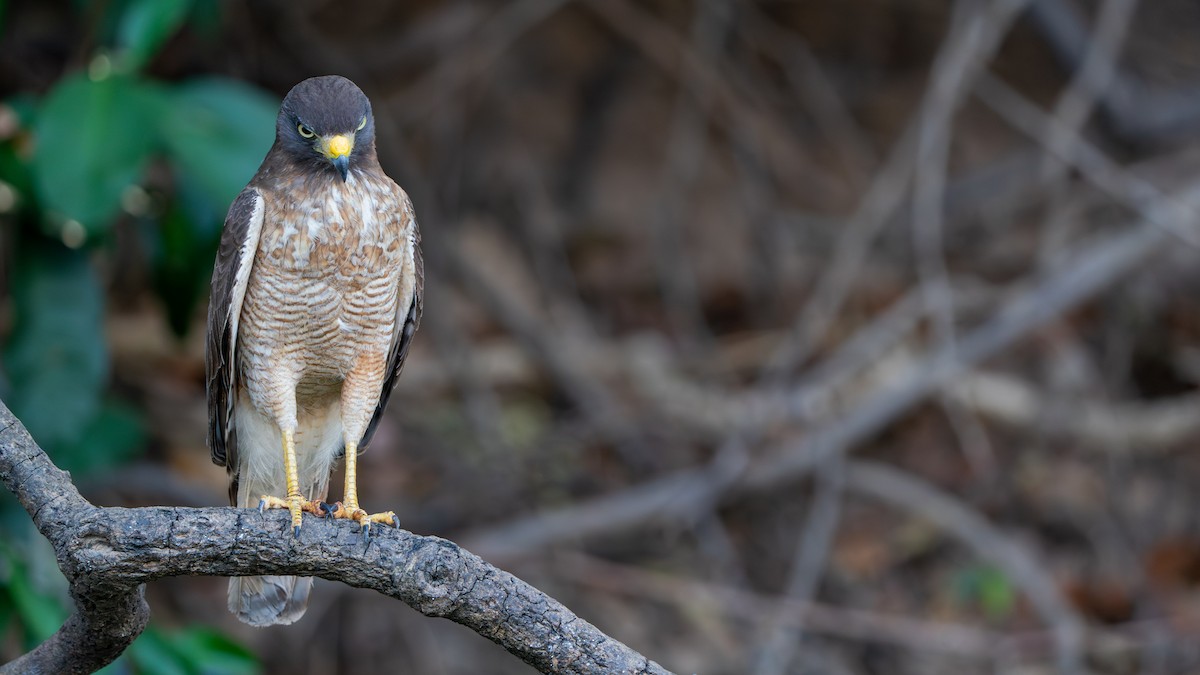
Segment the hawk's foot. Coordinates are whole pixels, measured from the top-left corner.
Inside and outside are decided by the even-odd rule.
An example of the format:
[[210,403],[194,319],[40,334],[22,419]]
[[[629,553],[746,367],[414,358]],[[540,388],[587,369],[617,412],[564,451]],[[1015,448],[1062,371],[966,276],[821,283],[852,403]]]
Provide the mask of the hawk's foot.
[[344,519],[350,519],[360,524],[364,540],[369,540],[370,532],[372,523],[388,524],[399,529],[399,520],[395,513],[391,511],[369,514],[364,510],[353,504],[344,504],[339,501],[332,505],[325,505],[324,510],[327,518]]
[[293,537],[298,536],[301,528],[303,511],[318,515],[324,515],[320,502],[307,500],[299,495],[293,495],[286,498],[280,498],[264,494],[259,501],[259,511],[264,514],[266,509],[286,509],[290,511],[293,528]]

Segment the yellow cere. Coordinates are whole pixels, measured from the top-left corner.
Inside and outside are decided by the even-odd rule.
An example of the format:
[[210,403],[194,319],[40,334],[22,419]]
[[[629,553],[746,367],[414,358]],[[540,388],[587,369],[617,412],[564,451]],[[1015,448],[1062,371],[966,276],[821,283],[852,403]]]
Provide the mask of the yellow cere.
[[327,145],[327,154],[332,158],[338,158],[350,154],[353,145],[351,138],[346,135],[336,135],[329,138]]

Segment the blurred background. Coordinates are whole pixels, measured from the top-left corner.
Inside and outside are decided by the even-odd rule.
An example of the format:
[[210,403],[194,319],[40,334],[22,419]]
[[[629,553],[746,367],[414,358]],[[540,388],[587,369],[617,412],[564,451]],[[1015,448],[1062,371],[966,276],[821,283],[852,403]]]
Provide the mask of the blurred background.
[[[0,15],[0,396],[97,505],[224,505],[226,478],[204,447],[203,337],[209,275],[224,212],[270,146],[279,99],[299,79],[334,72],[354,79],[373,100],[382,164],[415,201],[427,263],[425,318],[390,408],[360,471],[364,505],[396,510],[408,530],[450,538],[544,590],[610,634],[678,673],[1200,673],[1200,415],[1200,231],[1200,6],[1181,0],[763,0],[551,0],[412,2],[137,0],[43,2],[8,0]],[[319,581],[301,623],[258,631],[239,624],[225,609],[225,579],[187,579],[151,584],[152,626],[107,673],[527,673],[533,671],[471,632],[372,593]],[[21,653],[57,629],[70,605],[50,552],[11,498],[0,499],[0,661]]]

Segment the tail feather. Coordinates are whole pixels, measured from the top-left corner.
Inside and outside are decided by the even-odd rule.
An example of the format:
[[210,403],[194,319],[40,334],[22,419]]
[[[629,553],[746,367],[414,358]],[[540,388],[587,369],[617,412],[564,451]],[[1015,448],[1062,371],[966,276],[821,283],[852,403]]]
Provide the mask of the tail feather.
[[278,576],[232,577],[229,582],[228,607],[242,622],[259,627],[290,624],[302,617],[305,612],[313,581],[312,577]]
[[[313,582],[312,577],[281,576],[270,575],[268,576],[230,577],[228,593],[228,608],[241,621],[253,626],[285,625],[293,623],[302,617],[305,612]],[[279,494],[268,486],[255,481],[242,478],[238,490],[238,503],[244,507],[257,507],[261,494]],[[306,490],[309,499],[325,500],[327,482],[321,481]]]
[[[235,409],[238,453],[238,470],[231,477],[236,487],[235,505],[245,508],[256,508],[262,495],[283,496],[286,492],[281,453],[274,449],[280,448],[281,437],[277,426],[250,405],[248,397],[241,396]],[[291,624],[304,615],[313,582],[312,577],[272,576],[230,578],[228,594],[228,608],[243,622],[256,626]],[[334,398],[326,410],[307,410],[304,422],[297,431],[298,479],[301,494],[312,501],[326,499],[329,475],[343,436],[338,399]]]

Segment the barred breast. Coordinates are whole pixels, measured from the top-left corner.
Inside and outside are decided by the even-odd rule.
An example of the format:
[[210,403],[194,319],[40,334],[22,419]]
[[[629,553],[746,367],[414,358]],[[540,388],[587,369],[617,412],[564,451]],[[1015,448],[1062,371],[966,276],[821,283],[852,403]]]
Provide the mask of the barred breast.
[[[271,415],[288,402],[280,399],[295,388],[295,404],[301,408],[319,407],[340,393],[341,384],[354,369],[383,370],[396,318],[403,250],[411,220],[406,201],[394,183],[370,182],[353,173],[348,181],[323,177],[297,177],[260,187],[265,201],[263,230],[244,301],[238,347],[246,389],[258,409]],[[306,195],[301,201],[288,201],[282,195]]]

